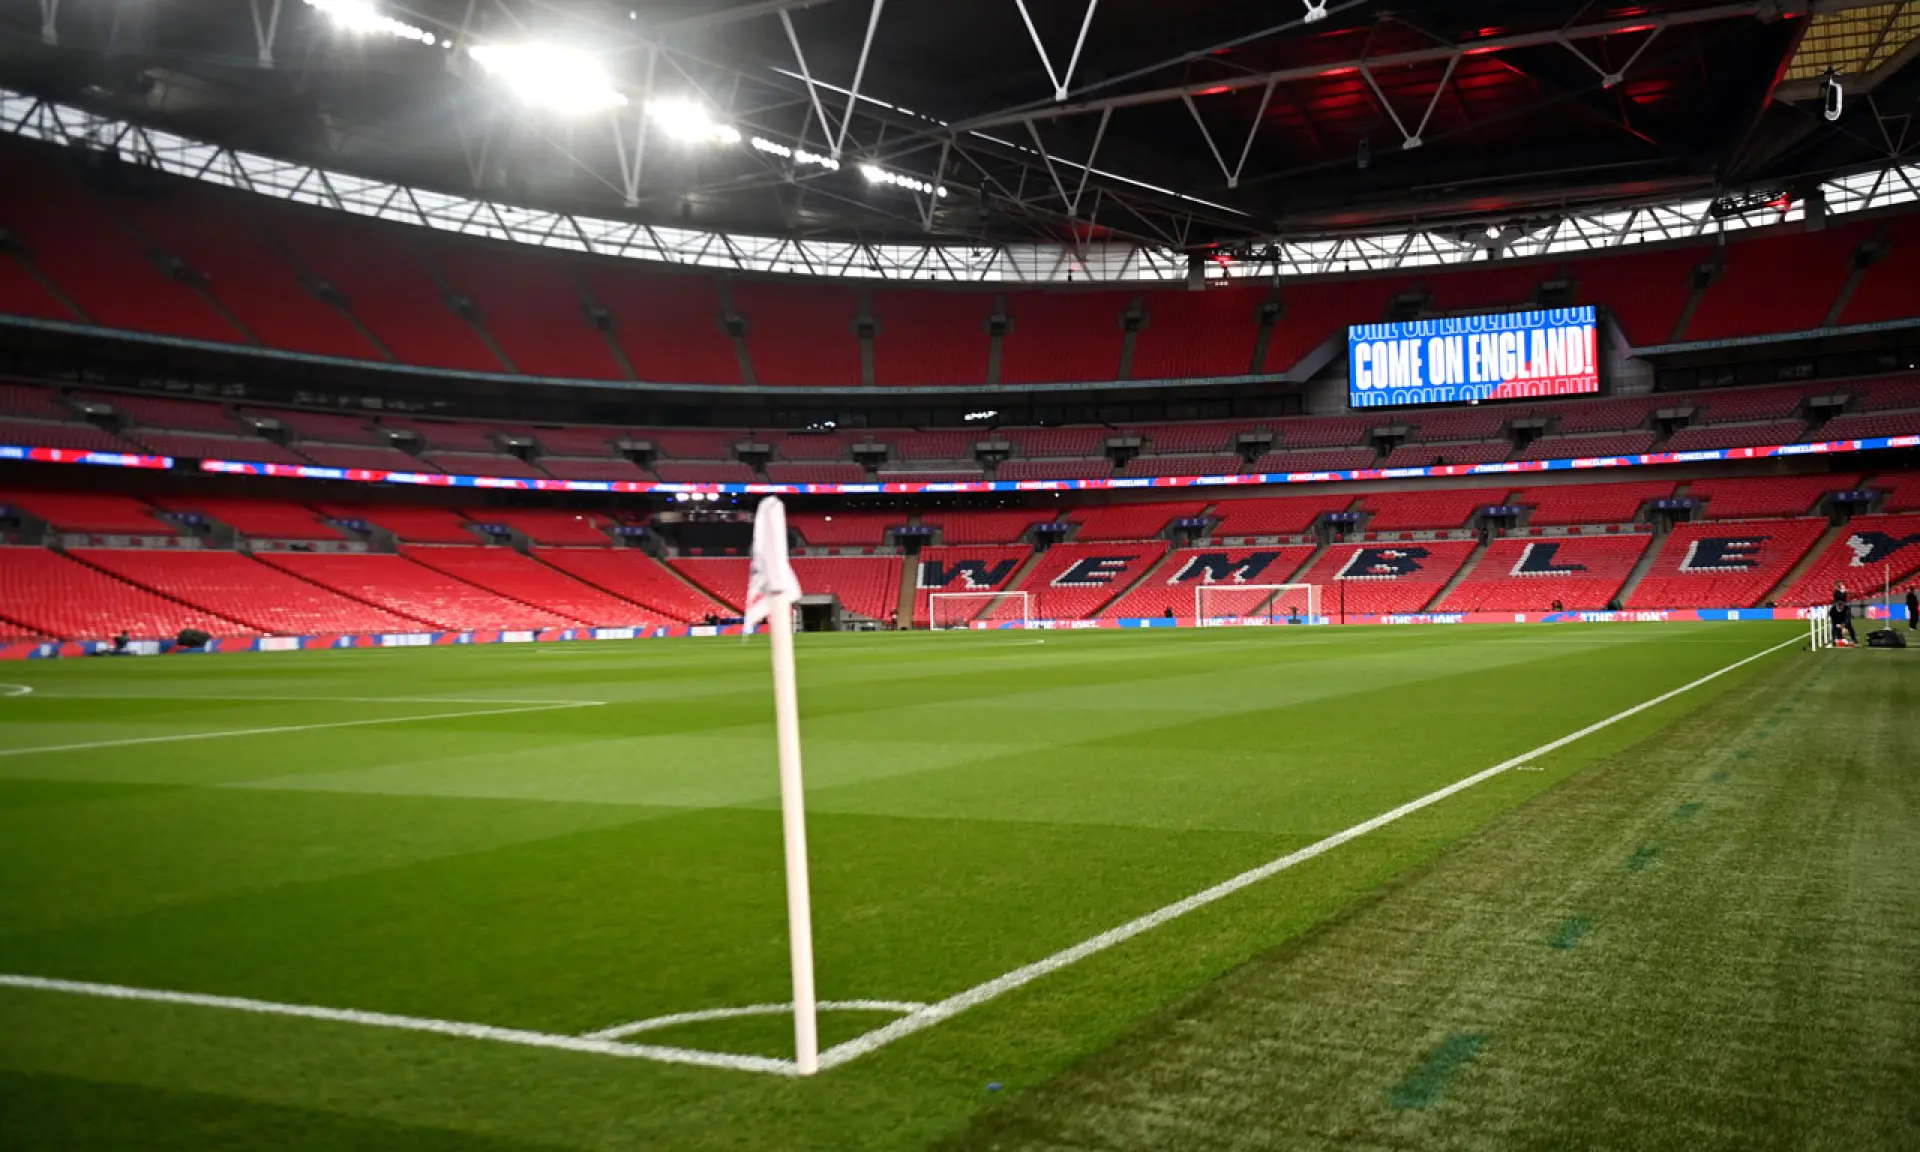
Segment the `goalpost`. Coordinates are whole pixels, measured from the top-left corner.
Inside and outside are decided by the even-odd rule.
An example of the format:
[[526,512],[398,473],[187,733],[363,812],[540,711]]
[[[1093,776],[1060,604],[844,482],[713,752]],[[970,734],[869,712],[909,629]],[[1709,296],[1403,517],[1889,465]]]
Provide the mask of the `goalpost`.
[[934,593],[929,594],[929,628],[935,630],[1011,622],[1016,621],[1022,629],[1030,623],[1030,593],[1023,591],[980,591],[976,592]]
[[1309,584],[1285,584],[1263,585],[1227,583],[1204,583],[1195,586],[1195,621],[1198,626],[1211,626],[1285,623],[1297,620],[1302,623],[1317,623],[1320,619],[1318,586]]

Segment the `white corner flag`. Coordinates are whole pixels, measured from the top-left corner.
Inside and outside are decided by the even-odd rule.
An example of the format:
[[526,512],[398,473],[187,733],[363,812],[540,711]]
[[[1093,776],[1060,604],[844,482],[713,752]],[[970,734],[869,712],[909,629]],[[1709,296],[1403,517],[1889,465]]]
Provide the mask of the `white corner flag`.
[[802,769],[792,631],[793,608],[801,591],[789,558],[785,510],[779,498],[767,497],[759,504],[755,517],[748,593],[744,613],[743,631],[750,634],[761,621],[767,622],[771,646],[786,867],[797,1069],[804,1076],[818,1071],[818,1041]]

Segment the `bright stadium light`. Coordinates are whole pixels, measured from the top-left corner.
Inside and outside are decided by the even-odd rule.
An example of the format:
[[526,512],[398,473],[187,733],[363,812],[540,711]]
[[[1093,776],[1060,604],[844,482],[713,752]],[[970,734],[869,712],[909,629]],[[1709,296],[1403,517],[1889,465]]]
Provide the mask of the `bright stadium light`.
[[525,102],[569,114],[582,114],[625,106],[629,100],[615,88],[602,63],[590,53],[542,43],[474,45],[468,52],[481,68]]
[[929,194],[944,198],[949,194],[944,186],[937,187],[929,182],[887,170],[869,162],[859,165],[859,171],[869,184],[887,184],[925,195]]
[[790,160],[797,166],[817,166],[833,171],[840,169],[840,163],[837,159],[802,149],[795,149],[759,136],[753,136],[748,143],[758,151]]
[[740,142],[741,134],[733,126],[716,120],[705,107],[694,101],[680,98],[650,100],[646,109],[647,118],[666,136],[681,143],[706,143],[735,144]]
[[342,30],[355,33],[388,35],[433,47],[439,41],[435,34],[380,13],[369,0],[305,0],[306,4],[323,14]]

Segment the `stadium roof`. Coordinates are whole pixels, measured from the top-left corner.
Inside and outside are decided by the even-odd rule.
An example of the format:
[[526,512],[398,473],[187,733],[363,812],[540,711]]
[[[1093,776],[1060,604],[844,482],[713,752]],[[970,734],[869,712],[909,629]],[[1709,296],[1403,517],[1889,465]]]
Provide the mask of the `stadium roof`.
[[[1920,72],[1910,65],[1918,5],[1792,2],[1429,0],[1399,11],[1369,0],[517,0],[46,0],[0,9],[0,86],[249,152],[464,197],[662,227],[829,241],[1097,246],[1114,240],[1172,252],[1413,227],[1499,237],[1609,206],[1679,202],[1762,185],[1797,195],[1822,176],[1900,160]],[[529,107],[502,88],[470,49],[531,42],[567,45],[602,63],[622,105],[563,116]],[[1859,92],[1838,126],[1820,119],[1818,78],[1829,66],[1844,69]],[[689,143],[664,130],[689,101],[738,136]],[[372,11],[409,36],[365,31]]]

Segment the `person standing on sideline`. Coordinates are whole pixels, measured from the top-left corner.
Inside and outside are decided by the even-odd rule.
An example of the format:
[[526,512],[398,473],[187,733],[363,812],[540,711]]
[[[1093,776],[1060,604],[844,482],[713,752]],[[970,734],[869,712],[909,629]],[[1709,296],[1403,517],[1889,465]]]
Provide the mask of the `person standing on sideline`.
[[1909,588],[1905,599],[1908,621],[1909,631],[1920,629],[1920,594],[1913,588]]

